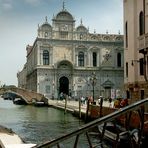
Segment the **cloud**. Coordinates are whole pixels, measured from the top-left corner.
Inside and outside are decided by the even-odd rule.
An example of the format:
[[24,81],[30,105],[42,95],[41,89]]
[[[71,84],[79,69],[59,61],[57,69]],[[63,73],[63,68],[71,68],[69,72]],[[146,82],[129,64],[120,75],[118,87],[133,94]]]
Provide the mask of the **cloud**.
[[9,3],[5,3],[4,2],[3,7],[5,10],[9,10],[12,9],[12,5]]
[[13,8],[12,4],[12,0],[2,0],[0,1],[2,8],[2,9],[7,10],[11,10]]
[[32,5],[32,6],[36,6],[40,4],[41,2],[41,0],[25,0],[26,3]]

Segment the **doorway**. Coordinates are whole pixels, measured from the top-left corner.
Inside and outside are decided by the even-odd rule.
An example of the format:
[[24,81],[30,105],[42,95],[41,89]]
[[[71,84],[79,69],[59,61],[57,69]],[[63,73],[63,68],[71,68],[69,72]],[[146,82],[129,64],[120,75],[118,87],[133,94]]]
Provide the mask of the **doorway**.
[[63,94],[65,94],[69,95],[69,81],[67,77],[64,76],[60,78],[59,81],[59,95],[62,91]]
[[105,98],[110,98],[111,96],[111,87],[105,87]]

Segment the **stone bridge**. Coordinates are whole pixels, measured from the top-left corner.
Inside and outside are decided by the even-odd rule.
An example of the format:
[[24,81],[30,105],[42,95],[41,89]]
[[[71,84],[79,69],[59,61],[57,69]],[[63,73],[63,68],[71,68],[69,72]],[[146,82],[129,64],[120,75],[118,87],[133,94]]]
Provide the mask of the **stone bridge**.
[[38,102],[42,101],[46,104],[48,104],[48,100],[43,94],[37,93],[36,92],[25,89],[20,88],[16,87],[12,86],[14,87],[7,87],[9,86],[2,88],[1,87],[0,92],[1,94],[10,93],[15,95],[19,97],[24,100],[27,104],[33,104],[34,102]]

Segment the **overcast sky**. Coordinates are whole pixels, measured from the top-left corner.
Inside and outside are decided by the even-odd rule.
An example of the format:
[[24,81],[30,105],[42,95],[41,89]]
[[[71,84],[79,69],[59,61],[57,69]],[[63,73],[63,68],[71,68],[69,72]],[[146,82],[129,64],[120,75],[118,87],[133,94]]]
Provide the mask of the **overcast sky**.
[[[63,0],[0,0],[0,85],[4,84],[9,85],[17,85],[17,71],[21,71],[26,61],[26,45],[28,44],[32,45],[37,35],[37,29],[38,24],[41,24],[45,22],[45,17],[48,16],[48,22],[51,24],[52,17],[62,10]],[[119,29],[122,35],[123,33],[123,7],[122,0],[65,0],[65,7],[74,17],[76,21],[76,27],[80,24],[81,17],[82,18],[84,26],[89,27],[90,32],[94,32],[95,29],[97,33],[104,33],[108,30],[109,34],[118,34]]]

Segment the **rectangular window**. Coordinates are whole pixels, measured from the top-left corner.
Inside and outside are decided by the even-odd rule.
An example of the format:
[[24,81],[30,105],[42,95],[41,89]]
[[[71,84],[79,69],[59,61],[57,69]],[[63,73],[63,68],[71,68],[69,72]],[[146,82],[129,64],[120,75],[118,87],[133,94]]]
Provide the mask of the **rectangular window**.
[[48,49],[44,49],[46,50],[43,50],[43,65],[49,65],[49,53]]
[[97,65],[97,53],[95,52],[93,52],[93,67],[96,67]]
[[127,49],[128,45],[128,23],[126,21],[125,28],[125,44],[127,45],[125,45]]
[[141,57],[139,65],[140,67],[140,75],[144,75],[144,59],[142,58]]
[[84,53],[83,52],[79,52],[78,59],[78,66],[84,66]]
[[148,62],[148,57],[146,58],[147,60],[145,61],[146,63],[145,62],[146,65],[146,72],[148,75]]
[[141,90],[141,100],[144,99],[144,90]]
[[128,63],[126,61],[126,77],[128,77]]
[[49,65],[49,58],[46,58],[46,56],[43,60],[43,65]]
[[127,89],[126,94],[127,99],[130,99],[130,93]]
[[80,58],[78,66],[79,65],[80,66],[84,66],[84,60],[81,60]]

